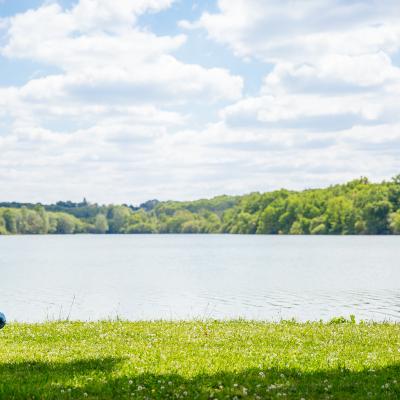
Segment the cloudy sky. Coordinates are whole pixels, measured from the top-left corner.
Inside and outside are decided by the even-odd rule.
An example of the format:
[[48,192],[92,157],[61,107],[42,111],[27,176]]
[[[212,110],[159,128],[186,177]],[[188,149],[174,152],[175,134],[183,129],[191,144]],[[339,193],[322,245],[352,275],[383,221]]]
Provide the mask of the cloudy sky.
[[85,195],[90,201],[136,204],[148,199],[192,199],[222,194],[239,194],[285,187],[295,189],[325,186],[363,176],[376,180],[388,179],[400,172],[400,6],[397,0],[59,0],[0,0],[0,170],[1,200],[53,202],[62,199],[81,200]]

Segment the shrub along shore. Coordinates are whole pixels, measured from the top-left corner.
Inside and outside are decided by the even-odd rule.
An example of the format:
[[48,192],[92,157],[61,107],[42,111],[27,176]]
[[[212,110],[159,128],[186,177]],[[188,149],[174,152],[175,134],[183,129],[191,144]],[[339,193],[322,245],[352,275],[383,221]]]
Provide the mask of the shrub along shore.
[[10,324],[0,332],[0,399],[251,399],[400,399],[400,325],[388,323],[358,323],[337,319],[329,323],[316,322],[310,323],[283,322],[273,323],[242,321],[143,322],[53,322],[41,324]]
[[400,175],[388,182],[372,183],[366,178],[357,179],[345,184],[331,186],[324,189],[311,189],[298,192],[283,189],[264,193],[253,193],[242,196],[220,196],[210,199],[183,202],[150,200],[136,207],[129,205],[100,205],[84,201],[77,203],[62,201],[50,205],[26,203],[0,203],[0,234],[30,234],[119,233],[220,233],[245,234],[400,234]]

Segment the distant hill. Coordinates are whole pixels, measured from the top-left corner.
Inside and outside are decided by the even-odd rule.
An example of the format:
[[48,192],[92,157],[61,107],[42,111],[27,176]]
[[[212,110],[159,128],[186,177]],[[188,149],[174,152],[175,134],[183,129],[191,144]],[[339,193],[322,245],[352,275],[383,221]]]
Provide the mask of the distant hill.
[[264,193],[253,193],[241,196],[219,196],[209,199],[182,202],[150,200],[136,207],[129,205],[103,205],[93,204],[85,200],[79,203],[68,201],[60,201],[55,204],[41,204],[10,202],[0,203],[0,234],[35,234],[114,233],[134,234],[145,233],[221,233],[246,234],[400,234],[400,175],[388,182],[372,183],[366,178],[357,179],[344,184],[331,186],[324,189],[310,189],[302,191],[291,191],[283,189]]

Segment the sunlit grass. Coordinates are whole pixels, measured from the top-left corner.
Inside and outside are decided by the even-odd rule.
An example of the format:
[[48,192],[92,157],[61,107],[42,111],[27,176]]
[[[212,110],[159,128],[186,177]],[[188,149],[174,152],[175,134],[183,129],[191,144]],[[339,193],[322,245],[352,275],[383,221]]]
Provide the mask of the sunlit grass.
[[239,321],[171,322],[100,322],[94,323],[58,322],[35,325],[23,324],[10,324],[0,333],[0,399],[7,399],[164,399],[270,399],[400,399],[400,324],[356,324],[337,320],[335,324],[286,322],[268,323]]

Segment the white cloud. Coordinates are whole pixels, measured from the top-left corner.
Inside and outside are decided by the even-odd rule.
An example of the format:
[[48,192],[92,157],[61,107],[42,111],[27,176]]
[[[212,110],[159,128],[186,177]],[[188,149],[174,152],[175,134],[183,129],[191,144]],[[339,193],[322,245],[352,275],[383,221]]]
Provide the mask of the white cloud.
[[323,57],[317,62],[313,64],[309,63],[295,64],[282,62],[277,64],[271,73],[265,78],[263,92],[276,91],[311,92],[318,92],[323,94],[352,92],[385,86],[389,86],[399,81],[400,77],[400,69],[392,64],[391,58],[386,54],[381,52],[351,57],[347,55],[328,54]]
[[[72,197],[76,199],[84,195],[104,201],[131,201],[146,200],[146,187],[154,186],[154,176],[159,176],[165,168],[156,160],[165,160],[165,154],[175,157],[176,150],[163,147],[163,139],[188,123],[187,105],[240,99],[243,79],[222,68],[208,68],[179,61],[173,54],[185,44],[185,35],[158,36],[137,26],[137,17],[146,12],[156,12],[171,6],[172,0],[122,0],[114,3],[104,0],[81,0],[70,9],[64,9],[56,3],[48,4],[12,17],[6,21],[7,32],[1,54],[10,59],[24,59],[57,68],[58,72],[31,79],[19,87],[0,87],[0,116],[9,122],[0,125],[0,165],[7,173],[2,176],[13,198],[54,201],[58,198]],[[140,193],[128,199],[127,192],[133,196],[130,186],[140,188]],[[115,184],[121,193],[113,193]],[[72,189],[66,189],[68,180]]]
[[[393,63],[393,55],[400,50],[400,9],[397,1],[387,0],[379,1],[301,0],[297,1],[281,0],[218,0],[219,10],[213,14],[205,13],[195,23],[183,22],[181,26],[193,29],[205,29],[211,39],[230,47],[237,56],[246,59],[250,57],[272,65],[272,70],[264,79],[259,94],[248,97],[226,107],[220,113],[222,119],[229,128],[239,130],[248,129],[277,132],[296,131],[298,136],[304,138],[309,131],[326,136],[327,132],[347,131],[357,127],[377,127],[400,123],[400,106],[396,100],[400,94],[400,68]],[[379,129],[373,128],[376,135],[380,134]]]
[[[278,108],[280,104],[296,107],[290,98],[284,98],[290,94],[317,95],[306,98],[299,96],[297,115],[306,111],[303,102],[313,102],[318,111],[324,103],[336,113],[339,108],[348,108],[353,98],[362,104],[349,107],[351,113],[355,106],[361,109],[376,109],[378,102],[383,108],[393,100],[392,96],[385,98],[385,93],[398,86],[400,81],[400,69],[393,64],[392,57],[400,48],[400,9],[397,1],[391,0],[374,1],[306,0],[292,1],[286,0],[218,0],[219,11],[213,14],[205,13],[191,27],[206,29],[211,39],[227,45],[239,56],[245,58],[251,57],[273,65],[273,70],[265,79],[260,94],[275,96]],[[363,96],[353,94],[363,92]]]
[[[398,22],[400,11],[397,0],[384,0],[380,1],[370,0],[363,1],[319,0],[218,0],[219,12],[213,13],[204,13],[199,20],[190,25],[194,27],[206,29],[211,38],[230,46],[237,55],[244,57],[255,57],[268,62],[290,61],[295,62],[318,59],[325,54],[336,54],[359,55],[380,50],[391,53],[399,49],[400,28]],[[190,26],[187,22],[182,26]]]
[[[233,76],[227,71],[219,68],[206,69],[196,65],[188,65],[177,60],[171,53],[183,45],[185,37],[181,35],[159,37],[132,25],[135,16],[149,10],[158,10],[170,5],[171,1],[137,1],[125,0],[111,7],[111,2],[100,0],[82,0],[71,10],[64,10],[57,4],[48,5],[11,18],[7,44],[3,47],[2,54],[11,58],[17,57],[29,59],[55,66],[65,72],[61,75],[51,76],[31,83],[37,93],[44,92],[49,96],[62,92],[66,94],[70,91],[79,90],[79,95],[97,96],[118,94],[140,101],[166,101],[186,99],[190,95],[210,100],[233,99],[240,97],[243,83],[241,77]],[[113,22],[110,27],[108,20]]]
[[71,15],[79,28],[85,30],[113,29],[120,30],[125,27],[129,28],[136,17],[147,12],[157,12],[170,7],[174,0],[118,0],[118,5],[107,0],[80,0],[78,4],[71,10]]
[[261,175],[273,186],[302,187],[332,183],[361,175],[368,175],[377,180],[397,173],[400,147],[400,105],[396,99],[400,97],[400,70],[393,60],[400,47],[400,9],[397,1],[389,0],[344,1],[338,0],[219,0],[217,12],[205,12],[196,22],[180,21],[182,29],[205,29],[210,39],[229,47],[236,56],[246,61],[250,59],[269,64],[273,69],[265,78],[258,93],[235,102],[220,111],[221,122],[208,135],[209,144],[243,160],[237,164],[254,163],[249,169],[254,174],[245,181],[256,188]]
[[[365,175],[375,179],[387,178],[398,173],[400,142],[400,71],[394,56],[400,49],[399,9],[397,0],[346,1],[338,0],[219,0],[219,11],[202,15],[197,22],[180,21],[179,25],[185,29],[205,29],[211,39],[228,47],[242,60],[252,60],[247,66],[250,75],[253,63],[267,64],[270,71],[264,78],[258,92],[242,98],[243,79],[222,68],[211,68],[183,62],[177,54],[185,46],[191,47],[192,36],[198,33],[159,36],[139,25],[142,13],[162,11],[172,5],[170,0],[123,0],[116,2],[105,0],[81,0],[68,10],[54,3],[8,18],[4,25],[7,32],[1,54],[13,60],[22,59],[50,66],[53,72],[34,77],[18,87],[0,87],[0,177],[12,199],[51,201],[68,198],[77,200],[84,196],[97,201],[136,202],[152,198],[195,198],[223,193],[237,193],[281,187],[300,188],[325,185]],[[199,116],[205,107],[206,115]]]

